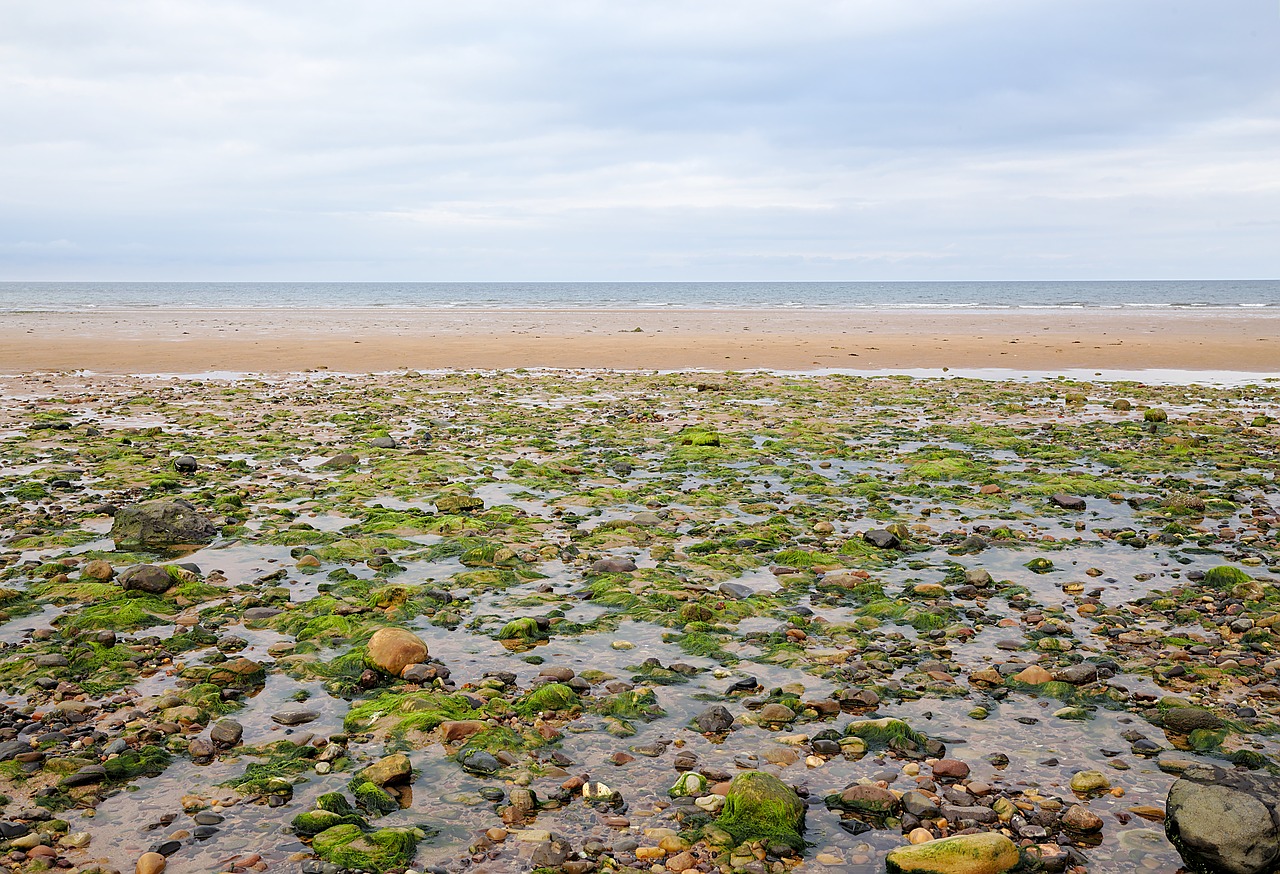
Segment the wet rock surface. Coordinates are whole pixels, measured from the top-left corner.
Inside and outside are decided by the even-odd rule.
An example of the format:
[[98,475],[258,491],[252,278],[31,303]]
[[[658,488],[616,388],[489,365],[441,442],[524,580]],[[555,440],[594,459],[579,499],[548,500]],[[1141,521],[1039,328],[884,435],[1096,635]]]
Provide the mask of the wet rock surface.
[[874,871],[1003,871],[1020,861],[1052,871],[1173,871],[1185,859],[1200,870],[1269,870],[1279,659],[1276,388],[1171,387],[725,375],[707,392],[681,374],[512,373],[189,381],[59,375],[18,379],[0,413],[0,793],[0,851],[18,869],[217,871],[465,870]]

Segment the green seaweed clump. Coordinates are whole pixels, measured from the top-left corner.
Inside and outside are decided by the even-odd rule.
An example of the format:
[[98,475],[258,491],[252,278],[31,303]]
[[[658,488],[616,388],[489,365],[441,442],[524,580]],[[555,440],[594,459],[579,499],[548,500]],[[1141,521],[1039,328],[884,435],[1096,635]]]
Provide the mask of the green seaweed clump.
[[749,841],[764,841],[771,844],[783,844],[801,853],[805,846],[803,838],[805,805],[793,790],[776,777],[762,772],[750,771],[736,776],[730,786],[720,817],[715,821],[715,825],[729,833],[737,844]]
[[357,806],[375,816],[380,816],[401,809],[398,801],[382,788],[370,781],[356,778],[349,783],[348,787],[355,799]]
[[387,693],[352,707],[343,723],[347,731],[366,731],[385,718],[395,719],[393,731],[399,735],[411,730],[430,731],[446,721],[484,718],[486,714],[473,708],[469,700],[461,695],[443,695],[428,691],[403,693]]
[[1222,565],[1211,569],[1205,573],[1203,580],[1205,586],[1221,589],[1229,589],[1252,581],[1251,577],[1239,569],[1228,565]]
[[361,829],[367,828],[367,823],[357,815],[342,815],[326,810],[319,809],[297,814],[290,823],[296,834],[305,837],[312,837],[334,827],[342,825],[351,825]]
[[568,710],[578,705],[579,699],[573,689],[563,683],[549,683],[531,691],[521,701],[517,702],[514,708],[521,716],[532,717],[546,711],[561,711]]
[[309,745],[296,745],[289,741],[281,741],[255,750],[245,750],[246,754],[269,755],[268,761],[249,764],[243,774],[222,784],[245,794],[290,794],[282,791],[290,783],[289,779],[311,769],[312,761],[320,751]]
[[508,640],[530,642],[546,640],[550,637],[540,627],[536,619],[531,617],[525,617],[513,620],[505,625],[498,634],[497,639],[504,641]]
[[930,742],[927,736],[913,729],[904,721],[889,717],[875,719],[859,720],[850,723],[845,730],[845,735],[860,738],[865,741],[872,747],[888,747],[905,751],[923,751]]
[[155,777],[164,772],[171,762],[171,756],[164,749],[149,744],[138,750],[128,750],[104,762],[107,778],[111,782],[124,783],[140,777]]
[[426,835],[418,829],[386,828],[367,834],[355,824],[342,824],[328,829],[316,835],[313,839],[312,848],[321,859],[345,868],[379,873],[406,867],[412,862],[418,841]]

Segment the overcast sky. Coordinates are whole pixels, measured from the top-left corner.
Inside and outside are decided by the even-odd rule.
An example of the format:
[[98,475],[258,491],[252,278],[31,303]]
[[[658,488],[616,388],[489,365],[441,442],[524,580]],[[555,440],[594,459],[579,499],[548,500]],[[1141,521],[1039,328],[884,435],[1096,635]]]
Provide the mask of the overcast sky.
[[60,0],[0,6],[0,279],[609,280],[1275,278],[1280,276],[1280,7],[1276,0],[786,0],[548,0],[543,3],[285,0]]

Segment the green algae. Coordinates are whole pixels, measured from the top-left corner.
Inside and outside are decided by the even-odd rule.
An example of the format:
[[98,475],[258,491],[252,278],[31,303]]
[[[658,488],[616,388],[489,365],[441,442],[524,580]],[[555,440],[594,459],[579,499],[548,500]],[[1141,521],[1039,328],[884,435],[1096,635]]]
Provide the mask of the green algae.
[[561,683],[548,683],[533,690],[516,702],[513,707],[516,712],[527,717],[532,717],[544,712],[567,711],[579,705],[579,698],[572,688]]
[[1224,565],[1215,567],[1205,572],[1203,584],[1208,587],[1219,589],[1230,589],[1236,586],[1252,582],[1252,577],[1235,567]]
[[255,762],[248,765],[242,774],[221,784],[247,795],[264,794],[276,794],[300,775],[311,770],[319,751],[310,745],[298,745],[286,740],[261,747],[243,749],[245,755],[267,757],[266,762]]
[[359,703],[351,708],[344,720],[344,726],[349,731],[364,731],[386,722],[393,734],[403,734],[409,731],[429,731],[446,721],[484,718],[487,714],[473,708],[468,699],[461,695],[449,695],[427,691],[395,693],[389,692]]
[[418,842],[424,836],[422,830],[393,828],[382,829],[366,834],[358,825],[342,824],[328,829],[316,835],[312,840],[312,848],[322,860],[349,869],[382,873],[406,867],[412,862]]
[[109,781],[115,783],[126,783],[141,777],[156,777],[163,773],[171,763],[172,757],[162,748],[152,745],[146,745],[137,750],[127,750],[114,757],[107,759],[103,764]]
[[497,640],[504,640],[530,642],[549,639],[549,635],[541,629],[536,619],[529,617],[523,617],[509,622],[500,630],[497,636]]
[[730,834],[737,844],[750,841],[783,844],[801,853],[805,847],[803,836],[805,812],[804,804],[792,789],[774,776],[758,771],[749,771],[735,777],[730,785],[721,814],[715,821],[715,825]]

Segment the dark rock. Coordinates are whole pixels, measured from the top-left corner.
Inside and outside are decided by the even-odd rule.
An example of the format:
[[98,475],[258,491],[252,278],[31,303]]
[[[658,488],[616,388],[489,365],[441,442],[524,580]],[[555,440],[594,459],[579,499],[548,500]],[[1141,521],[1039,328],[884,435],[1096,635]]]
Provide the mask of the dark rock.
[[492,754],[479,750],[468,750],[458,757],[458,763],[465,771],[482,776],[491,776],[501,770],[502,765]]
[[1188,735],[1192,732],[1201,729],[1215,730],[1221,728],[1224,724],[1223,720],[1208,710],[1194,707],[1176,707],[1163,712],[1161,719],[1161,725],[1168,731],[1178,734]]
[[730,582],[722,582],[718,588],[718,592],[728,598],[735,600],[740,600],[751,597],[755,591],[745,584]]
[[374,437],[370,442],[370,445],[375,448],[384,449],[393,449],[397,448],[397,442],[394,437],[386,436]]
[[1097,666],[1087,662],[1068,666],[1054,672],[1054,679],[1075,685],[1083,685],[1095,682],[1098,678],[1098,670]]
[[180,544],[209,543],[217,533],[216,525],[187,501],[179,499],[162,499],[125,506],[117,509],[110,534],[118,549],[165,547]]
[[1205,874],[1216,872],[1227,874],[1271,874],[1280,868],[1280,783],[1276,777],[1198,765],[1184,772],[1171,788],[1167,799],[1165,826],[1167,835],[1191,870]]
[[231,747],[240,743],[243,733],[243,727],[236,721],[229,719],[223,719],[214,724],[210,732],[210,737],[215,744],[225,747]]
[[64,777],[60,785],[65,788],[70,788],[95,784],[103,782],[106,778],[106,770],[104,766],[97,764],[91,764],[82,768],[77,772]]
[[1064,509],[1078,511],[1085,510],[1087,506],[1086,501],[1082,498],[1061,493],[1055,493],[1048,498],[1052,504]]
[[127,591],[138,591],[154,594],[162,594],[166,592],[176,584],[176,580],[165,567],[147,564],[133,566],[119,575],[119,584]]
[[172,464],[175,471],[184,474],[190,474],[195,473],[198,469],[198,463],[196,459],[189,455],[184,455],[174,458]]
[[898,536],[890,531],[882,529],[875,529],[863,533],[863,540],[868,543],[878,548],[885,549],[895,549],[899,546],[901,542]]
[[712,705],[694,717],[693,722],[698,731],[706,733],[722,733],[730,730],[734,720],[733,716],[723,705]]
[[22,753],[32,752],[32,748],[30,742],[19,740],[11,740],[0,743],[0,762],[7,761]]
[[302,707],[290,707],[272,714],[272,721],[282,725],[289,726],[299,725],[319,719],[320,712]]
[[628,558],[604,558],[594,562],[590,570],[594,573],[625,573],[635,571],[637,568],[634,562]]

